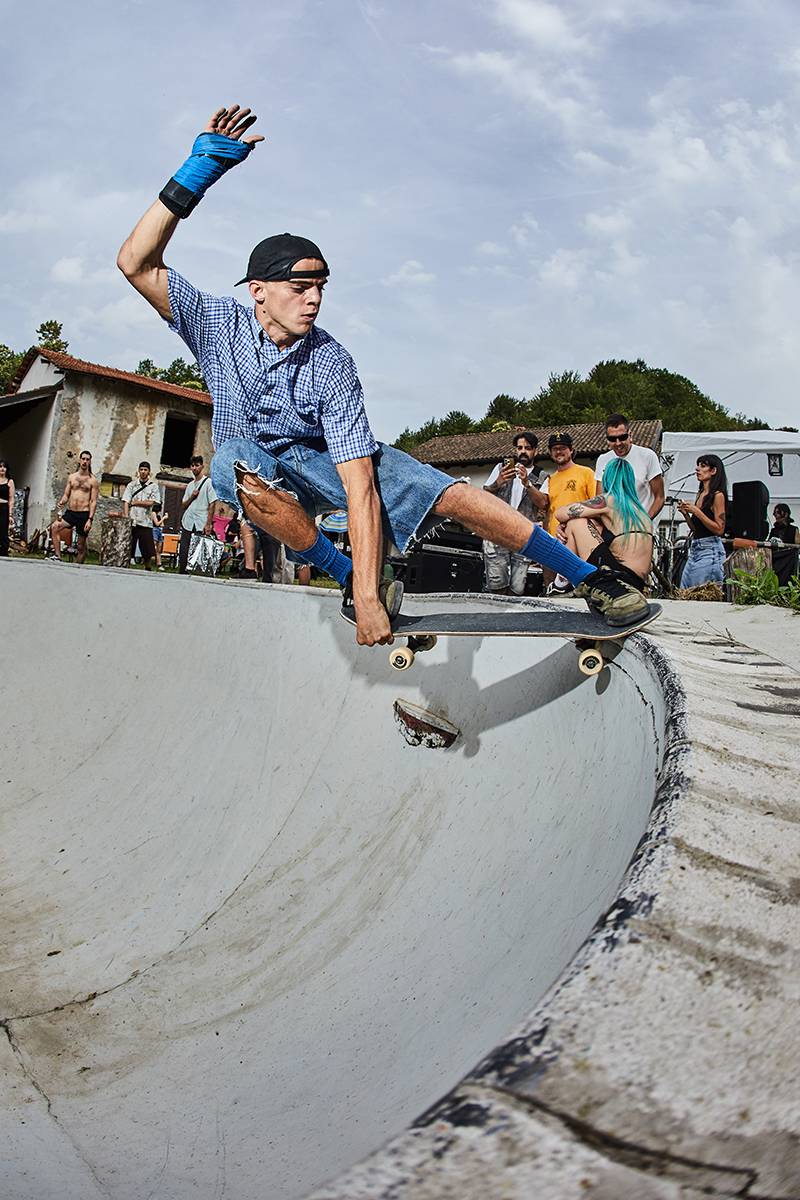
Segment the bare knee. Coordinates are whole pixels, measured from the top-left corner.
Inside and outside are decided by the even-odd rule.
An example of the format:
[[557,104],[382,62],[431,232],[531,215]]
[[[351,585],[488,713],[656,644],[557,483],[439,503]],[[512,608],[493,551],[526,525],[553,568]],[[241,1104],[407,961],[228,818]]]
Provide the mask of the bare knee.
[[236,493],[246,517],[255,525],[294,550],[301,551],[308,549],[316,539],[317,533],[314,521],[303,508],[295,496],[241,464],[234,464]]
[[470,498],[469,493],[478,491],[465,481],[455,481],[452,485],[448,486],[434,505],[433,512],[437,515],[456,518],[464,509]]

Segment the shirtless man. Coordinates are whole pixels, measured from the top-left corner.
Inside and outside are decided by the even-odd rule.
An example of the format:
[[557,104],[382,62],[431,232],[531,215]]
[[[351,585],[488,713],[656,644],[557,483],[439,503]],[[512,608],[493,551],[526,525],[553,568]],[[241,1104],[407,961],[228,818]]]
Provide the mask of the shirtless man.
[[91,469],[92,457],[90,452],[85,450],[80,453],[78,470],[69,475],[63,495],[58,505],[59,516],[53,523],[50,530],[55,558],[62,560],[62,545],[71,543],[72,529],[77,531],[77,563],[84,563],[86,555],[88,535],[91,529],[99,494],[99,484]]

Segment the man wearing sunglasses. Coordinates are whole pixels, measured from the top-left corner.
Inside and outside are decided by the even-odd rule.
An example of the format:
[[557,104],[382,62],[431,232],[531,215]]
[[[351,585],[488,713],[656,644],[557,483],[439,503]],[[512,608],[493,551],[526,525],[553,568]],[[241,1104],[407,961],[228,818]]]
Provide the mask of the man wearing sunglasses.
[[628,418],[621,414],[613,413],[608,416],[606,423],[606,435],[610,449],[598,457],[595,469],[595,479],[601,482],[605,466],[615,457],[625,458],[633,470],[638,499],[653,520],[663,507],[665,497],[663,471],[659,460],[654,450],[632,443]]

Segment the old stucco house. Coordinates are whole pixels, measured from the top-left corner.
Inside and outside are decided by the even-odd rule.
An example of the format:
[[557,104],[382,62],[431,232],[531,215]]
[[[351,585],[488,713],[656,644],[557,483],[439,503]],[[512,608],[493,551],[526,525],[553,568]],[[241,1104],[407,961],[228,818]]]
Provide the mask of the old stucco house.
[[[193,453],[203,454],[207,465],[211,458],[211,398],[207,393],[80,360],[64,353],[34,347],[24,358],[9,394],[0,398],[0,456],[8,460],[18,489],[27,489],[27,534],[44,527],[52,520],[68,474],[77,468],[78,455],[84,448],[92,452],[94,472],[100,481],[99,518],[110,508],[118,510],[124,485],[135,475],[139,462],[147,459],[162,490],[169,519],[167,529],[176,529],[180,498],[190,477],[189,460]],[[92,545],[99,539],[100,520],[96,521]]]

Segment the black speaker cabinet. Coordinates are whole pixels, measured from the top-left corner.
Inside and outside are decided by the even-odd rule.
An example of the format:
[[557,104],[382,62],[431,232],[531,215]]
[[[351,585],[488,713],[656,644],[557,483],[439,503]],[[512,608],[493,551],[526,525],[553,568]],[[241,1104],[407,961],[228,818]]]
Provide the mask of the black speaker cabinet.
[[761,540],[767,539],[769,528],[767,510],[769,503],[769,492],[763,481],[735,482],[732,487],[732,498],[730,520],[730,531],[733,536]]
[[478,593],[483,590],[483,555],[478,553],[438,548],[421,550],[411,554],[402,563],[402,574],[405,590],[410,593],[456,592]]

